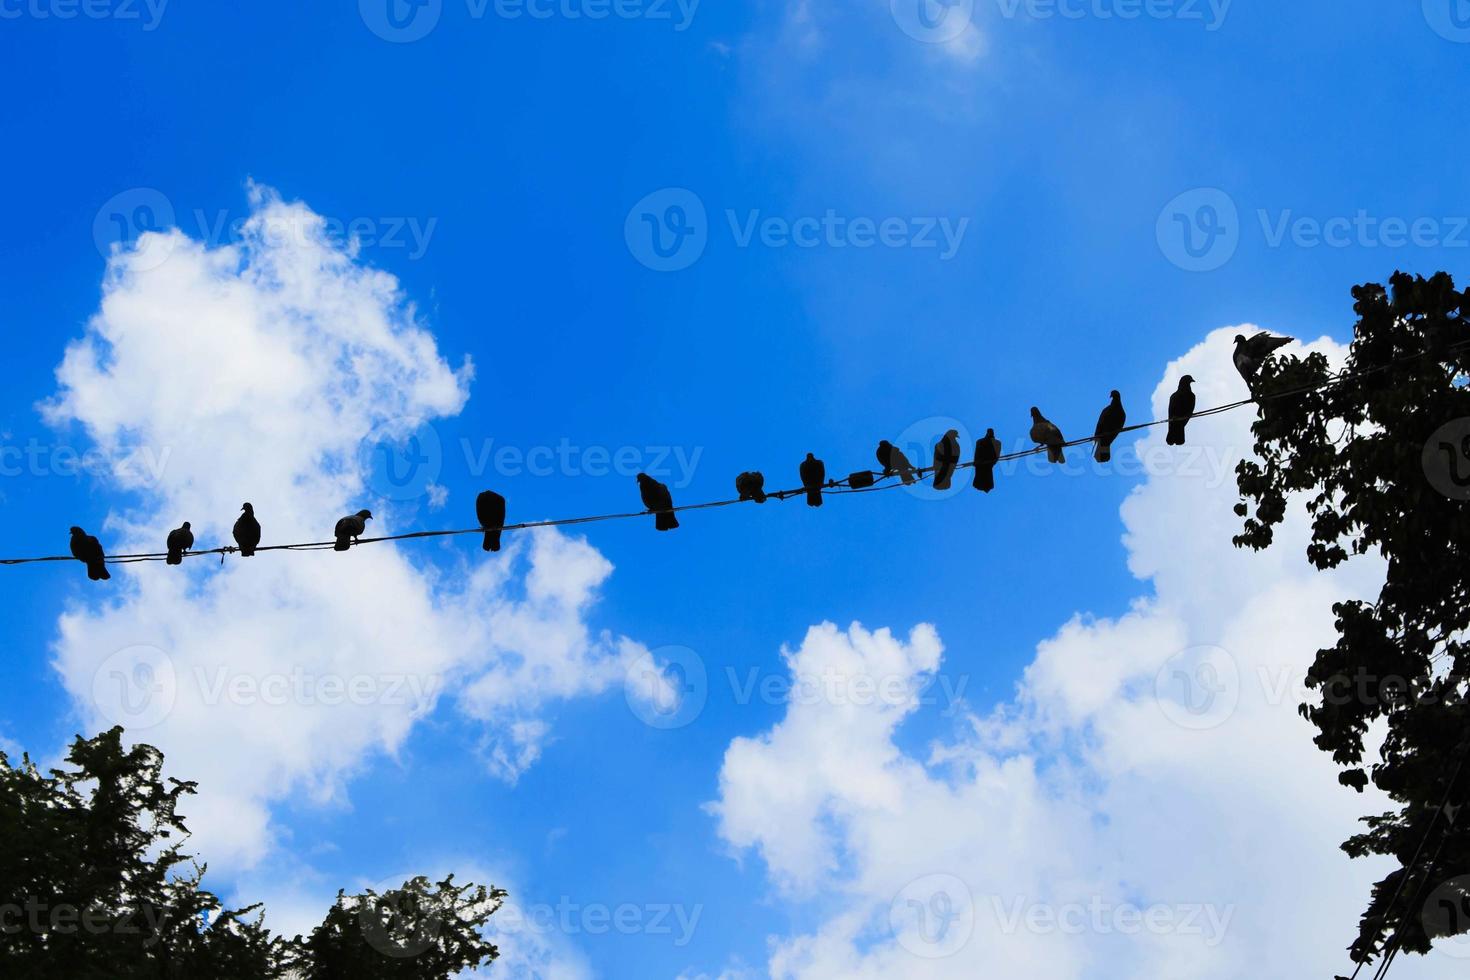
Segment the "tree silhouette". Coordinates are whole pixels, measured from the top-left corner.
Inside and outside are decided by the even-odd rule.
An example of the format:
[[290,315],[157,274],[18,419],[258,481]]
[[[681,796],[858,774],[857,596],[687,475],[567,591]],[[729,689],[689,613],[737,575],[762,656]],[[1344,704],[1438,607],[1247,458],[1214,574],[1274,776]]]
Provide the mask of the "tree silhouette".
[[196,783],[162,778],[163,754],[149,745],[123,746],[123,729],[115,728],[90,739],[76,738],[65,761],[75,768],[44,773],[26,755],[18,767],[0,751],[0,827],[6,828],[6,846],[0,849],[0,976],[30,980],[268,980],[272,978],[343,978],[440,980],[495,959],[499,951],[478,932],[506,895],[502,890],[453,885],[452,876],[432,887],[421,877],[383,894],[339,895],[323,922],[306,940],[275,937],[262,924],[259,905],[229,911],[201,885],[206,869],[180,850],[188,831],[177,809],[181,797],[195,792]]
[[[1470,654],[1464,632],[1470,623],[1470,325],[1470,294],[1458,292],[1448,273],[1425,279],[1396,272],[1389,293],[1375,283],[1352,289],[1358,321],[1342,382],[1320,390],[1302,390],[1331,380],[1332,371],[1323,355],[1272,358],[1258,377],[1261,415],[1253,428],[1259,461],[1245,460],[1236,469],[1245,528],[1234,540],[1238,547],[1267,548],[1285,515],[1288,494],[1305,493],[1313,524],[1307,559],[1319,569],[1333,568],[1358,555],[1376,552],[1387,559],[1387,577],[1376,602],[1347,601],[1334,604],[1338,637],[1335,646],[1319,650],[1306,680],[1316,699],[1299,710],[1316,727],[1315,744],[1343,767],[1339,781],[1362,792],[1370,781],[1400,806],[1397,811],[1362,818],[1368,829],[1341,845],[1350,856],[1391,855],[1400,867],[1375,884],[1350,954],[1359,964],[1401,949],[1425,954],[1434,938],[1470,931],[1470,814],[1459,811],[1470,796],[1470,708],[1466,701]],[[1384,737],[1375,762],[1366,759],[1369,728]]]

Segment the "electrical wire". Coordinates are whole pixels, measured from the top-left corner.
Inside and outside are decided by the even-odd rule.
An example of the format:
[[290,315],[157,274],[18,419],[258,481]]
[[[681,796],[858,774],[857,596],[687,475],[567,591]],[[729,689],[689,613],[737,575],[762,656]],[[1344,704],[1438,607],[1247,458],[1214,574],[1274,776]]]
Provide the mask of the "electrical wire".
[[[661,511],[644,510],[517,523],[497,528],[478,527],[462,529],[430,530],[355,539],[353,545],[369,544],[477,534],[487,531],[515,531],[551,527],[565,527],[619,520],[642,518],[659,513],[674,513],[726,507],[751,501],[734,499],[677,506]],[[1319,383],[1239,400],[1196,412],[1186,417],[1157,419],[1122,427],[1117,436],[1175,422],[1211,417],[1249,405],[1332,388],[1412,359],[1429,355],[1427,350],[1400,357],[1373,368],[1354,371],[1345,368]],[[848,477],[825,482],[819,490],[825,495],[863,493],[890,490],[907,484],[895,482],[899,474],[891,472],[860,471]],[[1093,443],[1095,438],[1091,436],[1063,442],[1059,447],[1039,445],[1034,448],[998,455],[996,465],[1049,452],[1057,448],[1071,448]],[[335,540],[256,546],[254,552],[333,550]],[[166,552],[106,556],[106,564],[126,564],[163,561],[169,556]],[[0,559],[0,566],[15,566],[49,562],[76,561],[74,555]],[[184,558],[236,554],[240,549],[234,545],[184,551]],[[807,494],[808,488],[804,487],[770,492],[766,496],[780,501]],[[864,473],[874,478],[874,486],[855,488],[850,485],[851,477]],[[935,466],[913,468],[911,472],[917,480],[934,472]],[[1443,354],[1470,345],[1470,339],[1446,346]],[[957,463],[955,471],[975,468],[974,461]]]

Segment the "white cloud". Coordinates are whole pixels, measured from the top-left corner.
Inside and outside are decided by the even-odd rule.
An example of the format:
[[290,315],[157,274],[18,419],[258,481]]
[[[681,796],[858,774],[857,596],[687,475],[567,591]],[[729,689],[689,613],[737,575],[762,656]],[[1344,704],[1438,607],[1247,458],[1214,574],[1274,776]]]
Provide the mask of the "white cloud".
[[[1039,978],[1329,976],[1348,967],[1344,951],[1382,861],[1350,861],[1337,847],[1382,800],[1340,788],[1332,762],[1311,744],[1312,728],[1297,715],[1301,675],[1318,647],[1333,642],[1332,601],[1376,592],[1382,565],[1363,559],[1331,574],[1313,573],[1302,554],[1310,525],[1299,509],[1265,555],[1235,551],[1234,485],[1168,475],[1148,479],[1122,508],[1132,569],[1154,587],[1119,619],[1075,618],[1040,645],[1012,703],[934,745],[923,760],[900,751],[893,739],[913,705],[852,709],[802,701],[766,734],[731,742],[712,809],[729,844],[762,856],[780,900],[812,906],[821,924],[807,932],[772,939],[771,976],[799,978],[1030,976]],[[921,626],[904,643],[880,631],[815,627],[790,659],[793,671],[823,668],[878,675],[905,669],[917,680],[940,668],[938,637]],[[1230,367],[1230,330],[1218,331],[1169,367],[1152,400],[1159,418],[1180,374],[1193,374],[1202,407],[1239,398],[1242,385]],[[1190,440],[1236,457],[1250,446],[1248,411],[1192,422]],[[1464,964],[1441,955],[1417,966],[1421,976],[1459,976]],[[1311,346],[1338,359],[1343,349],[1325,339]],[[967,670],[963,654],[948,669]]]
[[[485,727],[485,758],[497,774],[512,779],[535,760],[550,730],[540,712],[550,700],[597,693],[613,683],[635,644],[589,631],[584,618],[612,566],[584,541],[548,531],[508,538],[502,555],[442,574],[414,559],[429,545],[373,545],[342,555],[324,552],[190,560],[177,570],[156,564],[126,567],[61,617],[54,663],[89,728],[126,723],[132,737],[162,747],[174,773],[201,783],[187,809],[198,852],[226,873],[261,862],[273,846],[272,805],[285,798],[346,806],[345,784],[372,754],[394,752],[446,689]],[[252,186],[252,215],[239,243],[212,249],[176,231],[147,236],[110,259],[100,309],[58,368],[59,391],[44,411],[54,424],[78,423],[114,459],[142,449],[160,468],[124,468],[116,477],[131,506],[110,512],[104,537],[111,551],[158,551],[168,530],[189,519],[201,546],[227,542],[242,501],[254,503],[269,542],[322,540],[340,515],[368,505],[378,534],[400,529],[408,510],[370,494],[356,458],[363,440],[405,418],[430,420],[459,413],[467,398],[473,367],[450,368],[391,275],[367,268],[320,233],[322,220],[306,207]],[[305,228],[309,234],[271,235],[267,228]]]

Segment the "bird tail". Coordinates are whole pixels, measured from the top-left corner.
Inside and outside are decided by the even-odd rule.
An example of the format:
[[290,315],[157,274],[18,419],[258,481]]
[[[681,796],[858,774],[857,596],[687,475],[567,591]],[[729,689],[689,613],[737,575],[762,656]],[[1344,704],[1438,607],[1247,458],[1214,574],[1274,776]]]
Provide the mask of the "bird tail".
[[983,492],[988,493],[992,491],[995,485],[994,478],[993,469],[977,464],[973,484],[974,488]]
[[1048,447],[1048,458],[1050,462],[1060,464],[1065,462],[1065,456],[1063,447],[1059,445]]
[[170,565],[182,565],[182,553],[180,552],[170,551],[165,562]]
[[1102,441],[1098,441],[1095,448],[1094,457],[1095,461],[1101,463],[1109,462],[1111,458],[1111,449],[1109,444]]
[[659,512],[656,517],[656,529],[660,531],[666,531],[676,529],[680,526],[675,514],[671,512]]
[[823,506],[823,496],[819,488],[807,489],[807,502],[810,507],[819,507]]
[[240,546],[240,555],[243,557],[252,557],[255,553],[255,547],[250,547]]
[[351,540],[350,536],[338,535],[333,550],[340,552],[344,552],[349,550],[351,545]]
[[498,552],[501,547],[501,531],[497,529],[485,531],[483,545],[483,550],[487,552]]
[[1185,444],[1185,422],[1181,420],[1171,420],[1168,427],[1168,432],[1166,438],[1166,444],[1173,446],[1180,446]]
[[111,577],[104,561],[98,561],[88,565],[88,575],[90,580],[94,581],[109,580]]

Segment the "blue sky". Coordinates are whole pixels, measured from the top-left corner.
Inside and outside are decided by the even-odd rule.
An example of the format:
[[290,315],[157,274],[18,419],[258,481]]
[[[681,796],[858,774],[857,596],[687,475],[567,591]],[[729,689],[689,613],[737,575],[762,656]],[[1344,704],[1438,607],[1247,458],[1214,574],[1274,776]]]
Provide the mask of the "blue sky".
[[[0,245],[7,383],[0,395],[4,556],[62,553],[73,522],[116,542],[175,526],[165,503],[225,501],[193,522],[228,527],[240,501],[294,492],[224,446],[221,415],[110,404],[147,386],[55,374],[107,295],[181,356],[102,350],[102,366],[160,386],[273,368],[258,332],[207,345],[224,300],[166,275],[230,246],[296,259],[295,242],[246,245],[251,216],[315,214],[361,239],[347,270],[377,269],[397,279],[387,319],[432,341],[408,373],[434,389],[402,403],[428,419],[440,451],[420,493],[392,494],[371,473],[322,485],[354,493],[299,504],[325,521],[368,505],[395,531],[471,524],[474,494],[492,485],[509,498],[512,520],[636,509],[633,467],[652,467],[684,502],[725,498],[738,471],[763,469],[769,487],[792,486],[803,454],[815,450],[833,475],[870,467],[878,438],[933,442],[955,418],[972,440],[988,426],[1019,449],[1033,403],[1074,436],[1089,428],[1113,387],[1140,421],[1172,367],[1218,328],[1247,322],[1307,340],[1350,336],[1350,285],[1404,270],[1462,272],[1470,234],[1462,165],[1470,12],[1445,4],[1153,4],[1139,17],[1125,1],[959,4],[927,39],[916,10],[885,2],[630,3],[602,19],[587,0],[521,6],[451,0],[395,9],[413,41],[389,23],[385,5],[98,3],[87,17],[58,0],[0,1],[7,224]],[[1138,543],[1223,534],[1198,561],[1228,553],[1230,481],[1185,474],[1199,497],[1148,496],[1168,475],[1018,469],[991,496],[890,493],[693,513],[669,536],[640,521],[591,526],[584,539],[613,570],[578,579],[595,558],[578,552],[560,625],[574,624],[596,674],[526,695],[529,706],[463,708],[483,663],[474,644],[441,658],[401,644],[382,663],[443,665],[446,688],[431,710],[387,724],[368,717],[363,736],[265,771],[257,799],[270,827],[210,873],[225,893],[321,909],[337,889],[424,867],[496,874],[525,906],[675,906],[700,918],[686,941],[657,929],[557,929],[526,976],[857,975],[780,951],[867,913],[854,799],[838,791],[805,816],[834,842],[828,880],[782,856],[776,828],[753,824],[732,746],[802,726],[782,697],[741,697],[730,678],[783,679],[813,625],[936,629],[945,651],[937,669],[913,640],[914,672],[963,686],[963,711],[938,699],[880,730],[893,759],[943,781],[938,759],[973,743],[1009,759],[986,725],[1045,702],[1035,685],[1074,614],[1125,624],[1139,601],[1188,606],[1189,642],[1220,642],[1232,592],[1195,568],[1149,581],[1168,562]],[[0,612],[8,626],[0,736],[44,756],[107,719],[84,695],[101,639],[166,648],[163,625],[231,605],[203,560],[167,595],[137,581],[179,573],[153,564],[129,568],[100,590],[67,564],[3,570]],[[255,487],[198,481],[139,488],[102,472],[74,475],[68,454],[106,445],[107,423],[164,432],[183,465],[260,475]],[[629,708],[618,637],[653,651],[692,650],[708,676],[689,724],[663,731]],[[435,604],[484,560],[467,539],[398,548],[404,567],[339,584],[363,592],[353,616],[395,618],[395,588],[408,580]],[[386,413],[339,390],[330,423],[277,405],[269,410],[331,450],[374,443]],[[312,663],[291,644],[321,622],[308,603],[288,604],[266,636],[282,664]],[[109,254],[125,255],[147,230],[173,234],[163,265],[104,282]],[[512,780],[494,760],[506,714],[544,731]],[[673,270],[660,270],[647,216],[671,236],[673,202],[694,222]],[[527,595],[526,553],[509,553],[487,590],[513,604]],[[1085,725],[1028,756],[1040,772],[1072,758],[1097,732]],[[173,713],[149,740],[209,742],[208,716]],[[1296,575],[1300,551],[1231,566],[1244,581]],[[1038,963],[1036,976],[1108,975],[1096,944],[1077,963]],[[797,750],[769,763],[782,787],[819,782]],[[287,558],[328,584],[359,555]],[[175,775],[228,783],[242,750],[222,738],[214,770]],[[1304,957],[1341,948],[1361,894],[1347,893],[1349,910]],[[314,366],[352,374],[351,356],[375,342],[344,334],[340,356]],[[878,930],[851,943],[870,965],[892,941]],[[234,432],[265,405],[246,383]],[[249,731],[271,727],[277,716],[237,706]],[[488,619],[465,635],[496,636],[507,623]],[[1219,430],[1221,449],[1240,448],[1243,430]],[[455,633],[446,605],[423,620]],[[536,661],[507,638],[498,657]],[[1305,663],[1313,636],[1280,653]],[[1170,506],[1217,507],[1210,521]],[[1092,800],[1099,821],[1126,819]]]

